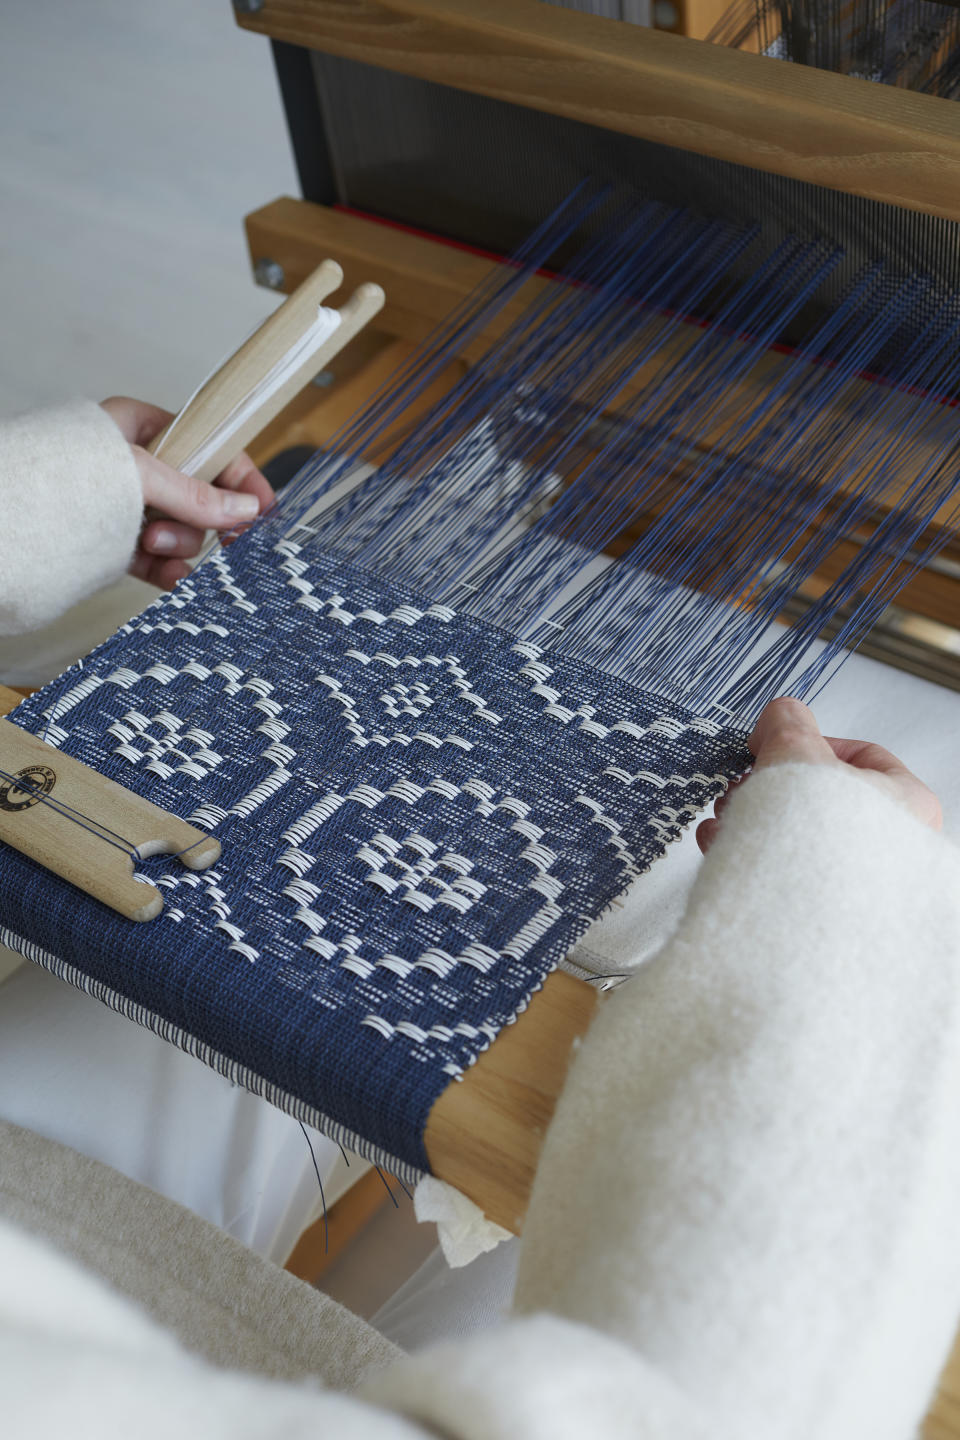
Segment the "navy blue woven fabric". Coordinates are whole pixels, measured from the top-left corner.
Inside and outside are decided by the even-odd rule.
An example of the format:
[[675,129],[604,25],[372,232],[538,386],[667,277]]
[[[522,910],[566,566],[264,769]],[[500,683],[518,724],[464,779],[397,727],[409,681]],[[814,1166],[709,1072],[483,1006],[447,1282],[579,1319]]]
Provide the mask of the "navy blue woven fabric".
[[146,925],[127,922],[8,849],[0,852],[0,924],[412,1166],[427,1168],[422,1135],[432,1102],[514,1016],[579,935],[748,761],[742,736],[581,664],[549,653],[313,549],[303,551],[268,525],[255,529],[17,711],[12,718],[112,778],[220,836],[224,855],[213,871],[195,876],[166,856],[140,866],[165,892],[163,915]]

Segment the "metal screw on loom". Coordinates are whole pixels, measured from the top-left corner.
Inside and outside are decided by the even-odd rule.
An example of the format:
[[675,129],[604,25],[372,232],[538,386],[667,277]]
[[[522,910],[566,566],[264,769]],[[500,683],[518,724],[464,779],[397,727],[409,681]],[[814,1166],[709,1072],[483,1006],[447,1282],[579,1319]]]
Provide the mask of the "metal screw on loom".
[[280,263],[268,258],[262,258],[255,262],[253,272],[256,283],[265,287],[277,290],[281,289],[284,283],[285,275],[283,267]]
[[251,14],[259,12],[263,8],[264,0],[233,0],[234,9],[239,13],[244,13]]
[[[653,20],[655,28],[668,29],[674,29],[678,26],[680,19],[680,13],[677,6],[670,0],[656,0],[653,9]],[[259,9],[259,4],[254,7]]]

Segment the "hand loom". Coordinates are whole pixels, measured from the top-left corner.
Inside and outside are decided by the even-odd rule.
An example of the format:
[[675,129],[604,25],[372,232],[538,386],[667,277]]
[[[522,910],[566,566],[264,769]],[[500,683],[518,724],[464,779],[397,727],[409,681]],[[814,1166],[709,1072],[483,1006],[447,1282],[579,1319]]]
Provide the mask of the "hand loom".
[[[368,385],[360,370],[341,372],[366,401],[282,495],[280,507],[57,681],[16,708],[14,723],[221,843],[222,856],[203,871],[137,852],[137,875],[163,894],[163,911],[144,925],[122,918],[9,848],[0,853],[2,939],[278,1104],[412,1180],[427,1167],[475,1197],[496,1221],[518,1229],[541,1133],[594,995],[557,968],[579,935],[749,762],[744,735],[765,701],[780,692],[812,696],[896,594],[918,589],[950,542],[959,469],[954,400],[960,356],[955,213],[960,209],[960,142],[949,103],[523,1],[391,0],[389,4],[266,0],[239,18],[276,39],[287,90],[332,122],[325,137],[294,135],[303,177],[345,187],[322,197],[512,256],[508,264],[317,203],[279,202],[249,220],[254,259],[288,286],[335,253],[350,282],[378,280],[387,292]],[[181,431],[175,462],[189,466],[199,447]],[[236,438],[201,450],[214,472]],[[388,125],[390,94],[410,103]]]

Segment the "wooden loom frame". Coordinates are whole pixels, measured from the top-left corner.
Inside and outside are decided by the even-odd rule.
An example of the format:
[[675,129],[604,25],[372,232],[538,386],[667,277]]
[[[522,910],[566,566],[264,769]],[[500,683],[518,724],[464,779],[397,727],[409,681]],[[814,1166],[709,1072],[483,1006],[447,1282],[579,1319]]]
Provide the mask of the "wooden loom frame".
[[[295,54],[294,46],[317,50],[878,201],[960,222],[960,112],[946,101],[622,24],[525,0],[264,0],[259,10],[237,14],[239,24]],[[587,1027],[596,999],[589,986],[557,973],[516,1024],[499,1037],[461,1085],[452,1085],[435,1107],[427,1133],[428,1152],[443,1176],[447,1155],[433,1149],[438,1128],[451,1149],[459,1185],[502,1223],[518,1228],[542,1133],[561,1087],[572,1037]],[[252,262],[271,260],[282,266],[284,291],[297,283],[322,254],[336,254],[350,283],[368,277],[383,285],[388,301],[377,326],[387,344],[366,368],[373,374],[397,347],[419,343],[489,272],[490,262],[465,250],[306,201],[283,198],[252,213],[246,223]],[[325,403],[302,395],[263,442],[262,460],[285,443],[320,444],[363,398],[366,371],[347,370]],[[917,613],[956,625],[960,580],[925,571],[915,576],[904,595]],[[960,1351],[958,1344],[923,1432],[927,1440],[960,1440]],[[506,1183],[488,1201],[484,1190],[507,1147]],[[489,1132],[493,1145],[473,1143]]]
[[[258,10],[237,12],[238,24],[285,46],[312,49],[885,203],[960,221],[960,110],[942,100],[525,0],[264,0]],[[324,254],[336,255],[349,285],[367,277],[382,285],[388,300],[377,324],[386,349],[361,370],[345,373],[326,404],[304,394],[261,441],[257,456],[265,460],[282,442],[321,444],[382,373],[384,360],[421,341],[488,274],[495,263],[465,249],[323,205],[282,197],[246,218],[252,263],[272,261],[282,267],[282,290],[295,287]],[[474,1139],[485,1131],[487,1097],[473,1101],[474,1072],[440,1098],[427,1129],[427,1149],[437,1174],[452,1179],[497,1221],[517,1230],[543,1127],[543,1103],[560,1093],[571,1036],[586,1028],[596,998],[588,985],[557,973],[514,1028],[500,1036],[475,1071],[479,1077],[518,1034],[539,1058],[520,1086],[549,1085],[527,1114],[525,1096],[500,1092],[491,1114],[491,1146],[468,1161],[445,1119],[448,1105],[456,1124],[460,1104]],[[922,571],[905,591],[917,612],[943,622],[956,621],[960,583]],[[521,302],[514,303],[464,349],[461,360],[469,364],[515,317]],[[521,1131],[508,1135],[500,1126],[508,1097]],[[540,1066],[559,1052],[565,1058],[549,1080]],[[563,986],[563,1008],[551,1002]]]
[[910,209],[960,221],[960,135],[951,102],[811,68],[771,62],[768,58],[524,0],[263,0],[258,10],[236,15],[241,27],[279,40],[728,161]]
[[[284,291],[297,283],[322,254],[336,254],[352,281],[370,273],[385,287],[389,303],[378,328],[393,337],[418,342],[490,271],[491,262],[457,247],[331,207],[337,191],[323,145],[304,135],[318,111],[307,46],[501,99],[919,211],[960,220],[960,136],[950,102],[647,30],[524,0],[265,0],[257,14],[237,17],[244,26],[272,36],[304,189],[314,202],[282,198],[247,217],[248,238],[254,263],[270,261]],[[960,543],[951,542],[938,560],[909,580],[892,625],[874,631],[863,652],[960,690],[960,663],[945,650],[944,626],[955,629],[960,608]],[[329,436],[306,396],[287,415],[300,443],[318,445]],[[509,310],[462,357],[469,362],[515,313]]]
[[[614,130],[960,221],[960,112],[944,113],[945,102],[651,31],[620,26],[614,38],[612,22],[523,0],[265,0],[258,11],[237,16],[240,25],[290,45],[307,46]],[[434,1107],[425,1138],[435,1173],[472,1195],[495,1220],[518,1229],[542,1135],[562,1085],[570,1044],[589,1024],[596,998],[590,986],[557,972],[514,1026],[507,1028],[460,1084],[452,1084]],[[334,254],[345,268],[347,285],[369,278],[383,284],[389,300],[377,327],[390,340],[416,344],[478,281],[491,263],[441,244],[300,201],[282,199],[248,217],[251,258],[277,260],[284,269],[283,290],[291,290],[324,255]],[[320,416],[315,393],[293,402],[283,422],[256,450],[262,459],[280,434],[315,438],[314,425],[336,427]],[[366,370],[353,371],[347,356],[337,396],[364,388]],[[20,697],[0,690],[0,714]]]

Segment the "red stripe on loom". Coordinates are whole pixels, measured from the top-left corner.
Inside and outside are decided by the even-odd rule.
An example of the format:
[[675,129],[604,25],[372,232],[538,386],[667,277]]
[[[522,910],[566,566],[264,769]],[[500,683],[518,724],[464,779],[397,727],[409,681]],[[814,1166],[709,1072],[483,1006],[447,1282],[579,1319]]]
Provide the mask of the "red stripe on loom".
[[[423,238],[452,249],[476,256],[500,265],[508,265],[512,263],[509,256],[448,237],[439,233],[416,227],[359,209],[336,201],[330,208],[338,212],[356,217],[419,238]],[[547,268],[541,268],[534,273],[554,280],[561,273]]]
[[[511,264],[508,256],[421,228],[397,221],[336,201],[330,208],[339,212],[420,238],[503,265]],[[949,408],[960,407],[960,397],[932,393],[916,386],[898,386],[879,373],[868,370],[859,370],[854,373],[855,378],[894,389]],[[703,329],[709,328],[710,321],[694,314],[681,314],[666,307],[648,307],[655,313],[670,318],[678,318],[684,323]],[[766,349],[788,356],[800,354],[798,347],[775,341]],[[749,331],[732,332],[723,327],[716,327],[725,333],[746,343],[753,343],[756,337]],[[806,356],[806,362],[828,368],[836,368],[835,363],[819,356]],[[562,273],[542,266],[535,273],[547,279],[562,278]],[[581,285],[585,282],[569,282]]]
[[[337,201],[330,208],[337,212],[349,215],[420,238],[425,238],[453,249],[467,253],[501,264],[509,263],[509,258],[500,252],[495,252],[447,237],[441,234],[393,220]],[[555,275],[557,273],[544,270],[536,273]]]

